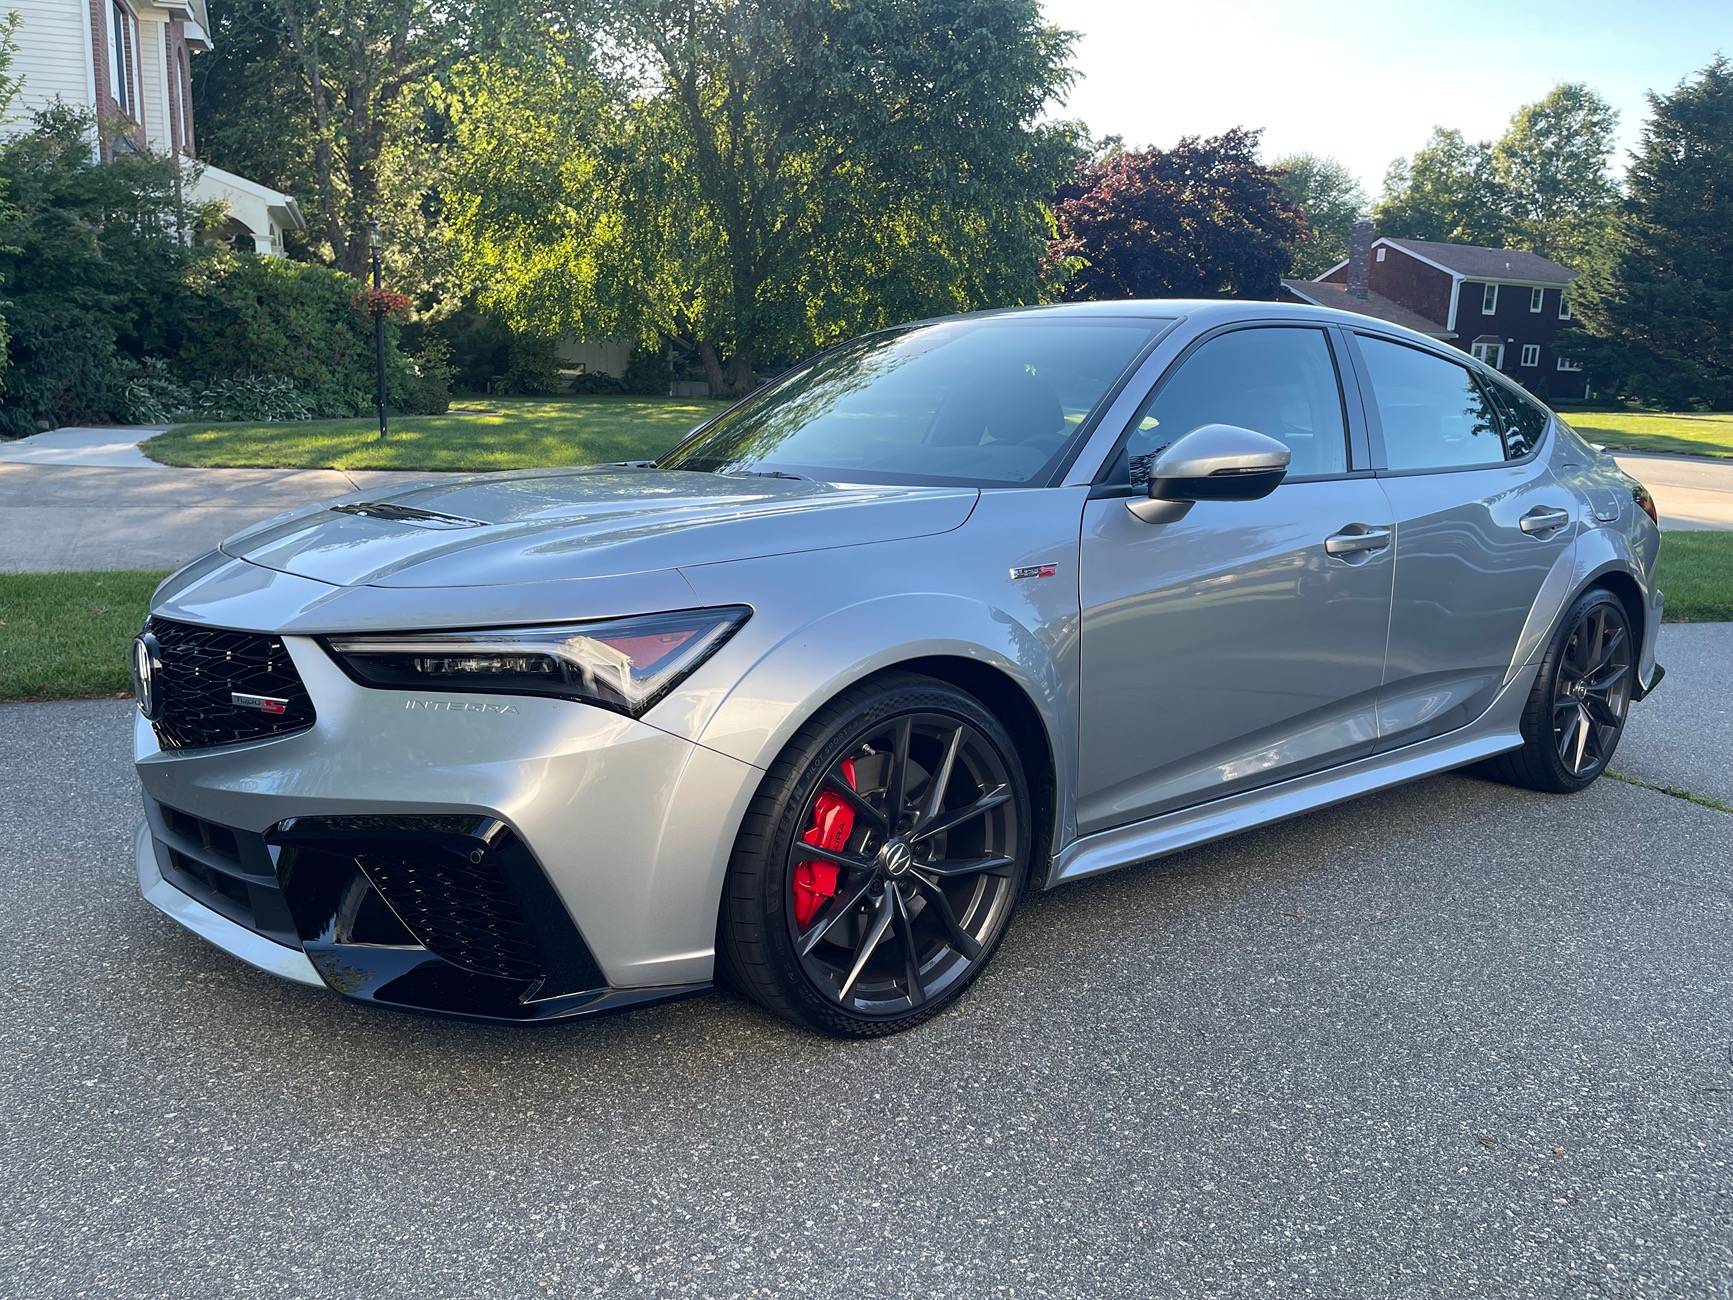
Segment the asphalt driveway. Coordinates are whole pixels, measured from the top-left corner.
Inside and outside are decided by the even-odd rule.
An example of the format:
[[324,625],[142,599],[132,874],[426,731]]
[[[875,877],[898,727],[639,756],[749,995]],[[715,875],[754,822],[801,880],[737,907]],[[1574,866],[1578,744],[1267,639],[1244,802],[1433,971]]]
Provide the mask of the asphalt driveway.
[[[124,702],[0,707],[0,1211],[0,1295],[29,1297],[708,1295],[1637,1297],[1729,1295],[1733,1276],[1733,816],[1625,782],[1605,781],[1575,799],[1544,798],[1461,776],[1442,777],[1059,892],[1029,906],[978,987],[953,1014],[891,1041],[851,1046],[804,1036],[723,995],[542,1031],[496,1029],[368,1010],[252,972],[178,930],[136,898],[128,847],[138,808],[127,764]],[[1644,781],[1671,785],[1733,766],[1733,730],[1705,710],[1702,690],[1733,654],[1733,625],[1665,631],[1671,678],[1633,719],[1627,759]]]

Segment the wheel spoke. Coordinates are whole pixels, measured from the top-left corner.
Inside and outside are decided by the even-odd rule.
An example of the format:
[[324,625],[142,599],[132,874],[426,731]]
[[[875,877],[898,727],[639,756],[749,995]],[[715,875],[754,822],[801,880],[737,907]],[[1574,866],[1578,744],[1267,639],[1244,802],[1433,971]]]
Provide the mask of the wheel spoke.
[[980,944],[961,925],[942,888],[936,884],[916,876],[914,886],[924,899],[928,908],[935,912],[945,929],[951,946],[969,960],[977,960],[981,951]]
[[986,872],[998,875],[1007,875],[1014,862],[1012,858],[1004,856],[989,856],[973,859],[937,860],[920,864],[919,870],[940,878],[953,878]]
[[920,975],[920,965],[912,921],[900,890],[894,884],[887,892],[892,901],[896,928],[903,951],[910,1006],[918,1006],[926,1000],[926,991]]
[[1001,784],[983,793],[972,803],[931,820],[921,827],[910,837],[911,842],[918,843],[937,835],[951,830],[1008,802],[1011,797],[1008,786]]
[[1615,627],[1606,633],[1593,667],[1588,675],[1592,677],[1609,666],[1618,652],[1624,638],[1624,627]]
[[905,804],[909,759],[909,748],[913,721],[912,717],[904,716],[896,721],[893,745],[884,796],[884,815],[893,834],[900,827]]
[[959,725],[953,732],[938,770],[930,779],[927,797],[917,826],[930,822],[938,816],[954,769],[955,761],[963,739],[965,728]]
[[1596,723],[1603,727],[1615,728],[1619,725],[1620,717],[1607,699],[1594,695],[1584,697],[1583,707],[1589,717]]
[[1570,701],[1571,716],[1567,725],[1560,730],[1558,745],[1560,760],[1574,771],[1570,757],[1575,745],[1576,734],[1583,721],[1582,711],[1574,699]]
[[1576,755],[1572,768],[1572,772],[1580,772],[1584,765],[1584,758],[1591,728],[1590,720],[1586,711],[1579,708],[1579,720],[1580,724],[1577,732]]
[[841,895],[833,897],[828,903],[823,914],[797,941],[798,953],[803,957],[809,955],[840,921],[847,916],[866,899],[872,883],[870,878],[861,883],[853,893],[845,898]]
[[872,923],[857,952],[854,963],[839,990],[839,999],[846,1002],[856,981],[883,938],[892,921],[892,907],[889,890],[881,898]]
[[889,825],[883,813],[871,803],[853,786],[843,776],[838,768],[833,768],[825,777],[824,786],[842,797],[858,815],[866,817],[880,836],[889,834]]
[[791,845],[790,858],[795,862],[819,860],[835,864],[852,871],[871,871],[875,867],[872,860],[844,852],[833,850],[823,846],[808,843],[803,838]]
[[1620,681],[1629,672],[1629,664],[1617,664],[1610,666],[1604,665],[1587,679],[1587,686],[1590,691],[1603,694]]

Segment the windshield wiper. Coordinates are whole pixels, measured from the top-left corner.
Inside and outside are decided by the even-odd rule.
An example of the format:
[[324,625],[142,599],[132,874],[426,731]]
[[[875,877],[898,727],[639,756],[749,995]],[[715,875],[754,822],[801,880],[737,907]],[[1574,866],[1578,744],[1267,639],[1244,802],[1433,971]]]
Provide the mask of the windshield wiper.
[[734,471],[718,471],[722,476],[739,477],[760,477],[804,481],[813,481],[810,476],[781,470],[736,470]]

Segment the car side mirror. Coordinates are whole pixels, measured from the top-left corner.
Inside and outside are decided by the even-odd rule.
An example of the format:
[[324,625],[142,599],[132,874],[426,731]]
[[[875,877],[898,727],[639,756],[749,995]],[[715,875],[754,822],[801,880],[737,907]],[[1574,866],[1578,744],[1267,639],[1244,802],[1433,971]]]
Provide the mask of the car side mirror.
[[1281,442],[1252,430],[1225,424],[1207,424],[1183,435],[1159,454],[1150,469],[1146,499],[1128,501],[1130,511],[1146,523],[1168,523],[1184,517],[1194,503],[1201,500],[1255,500],[1269,495],[1285,477],[1291,460],[1290,450]]

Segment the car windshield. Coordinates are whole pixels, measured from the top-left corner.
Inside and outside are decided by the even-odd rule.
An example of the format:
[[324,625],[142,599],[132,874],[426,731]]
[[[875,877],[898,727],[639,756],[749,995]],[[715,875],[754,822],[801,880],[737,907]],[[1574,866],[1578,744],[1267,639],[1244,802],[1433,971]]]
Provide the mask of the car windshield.
[[738,474],[786,475],[845,482],[1024,486],[1040,482],[1056,467],[1075,434],[1165,321],[1147,318],[1073,318],[1003,316],[949,321],[868,335],[824,354],[736,406],[657,463],[663,468]]

